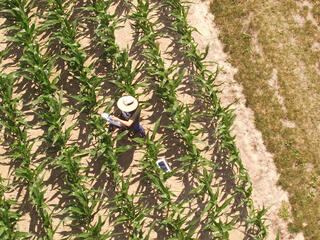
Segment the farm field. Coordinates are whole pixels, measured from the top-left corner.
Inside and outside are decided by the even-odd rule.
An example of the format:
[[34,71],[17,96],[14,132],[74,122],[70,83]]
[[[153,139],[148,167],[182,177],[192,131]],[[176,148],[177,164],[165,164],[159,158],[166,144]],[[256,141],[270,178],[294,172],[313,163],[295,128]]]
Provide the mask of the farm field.
[[[235,99],[230,98],[221,102],[218,96],[228,98],[224,89],[226,78],[232,78],[234,71],[226,62],[218,69],[221,60],[212,47],[219,47],[216,52],[224,56],[220,45],[210,44],[211,30],[212,15],[208,14],[208,2],[196,1],[188,11],[187,5],[176,0],[156,1],[105,1],[101,0],[81,1],[45,0],[41,1],[15,0],[0,0],[1,46],[0,64],[1,68],[0,82],[1,184],[0,200],[1,212],[0,233],[1,239],[264,239],[275,239],[278,231],[281,239],[294,239],[286,230],[284,222],[278,217],[273,206],[267,211],[261,192],[274,194],[286,200],[285,194],[271,183],[263,190],[256,178],[267,177],[267,173],[260,168],[253,177],[253,184],[246,168],[249,158],[243,164],[231,130],[234,119],[233,111],[226,105]],[[138,98],[142,106],[141,123],[148,132],[147,138],[129,137],[127,133],[109,132],[106,123],[99,117],[102,112],[115,112],[115,101],[122,95],[131,95]],[[164,156],[173,170],[171,173],[164,173],[156,167],[155,161]],[[190,22],[200,29],[200,35],[190,26]],[[268,170],[275,171],[269,156]],[[268,175],[273,183],[278,178],[273,175]],[[203,16],[208,28],[200,20],[199,15]],[[207,53],[206,44],[211,48]]]

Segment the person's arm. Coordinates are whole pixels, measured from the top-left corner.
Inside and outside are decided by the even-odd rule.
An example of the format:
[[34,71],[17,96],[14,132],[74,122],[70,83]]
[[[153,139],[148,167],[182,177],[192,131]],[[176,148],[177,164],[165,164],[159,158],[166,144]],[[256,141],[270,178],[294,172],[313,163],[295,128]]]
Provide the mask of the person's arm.
[[113,117],[112,119],[116,121],[119,121],[120,122],[127,127],[129,127],[136,121],[139,116],[140,112],[140,111],[139,107],[132,115],[129,120],[123,120],[117,117]]
[[127,127],[130,127],[133,123],[134,121],[131,119],[128,120],[128,121],[120,119],[120,118],[114,116],[113,115],[112,120],[121,122],[121,123]]

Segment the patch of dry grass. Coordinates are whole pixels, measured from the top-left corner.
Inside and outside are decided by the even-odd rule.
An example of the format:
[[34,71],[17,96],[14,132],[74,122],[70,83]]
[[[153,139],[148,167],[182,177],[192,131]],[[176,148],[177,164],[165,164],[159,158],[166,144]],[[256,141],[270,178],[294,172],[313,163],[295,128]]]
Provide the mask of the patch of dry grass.
[[320,239],[320,192],[318,175],[320,174],[319,160],[320,152],[320,111],[319,107],[320,97],[320,87],[319,83],[320,73],[320,2],[316,0],[310,1],[297,1],[293,0],[283,1],[270,0],[258,1],[211,0],[211,9],[215,16],[215,21],[221,31],[220,37],[225,45],[225,49],[231,56],[231,63],[240,70],[235,77],[244,87],[244,93],[247,98],[247,105],[254,110],[255,114],[256,125],[262,133],[267,149],[273,153],[278,170],[281,175],[279,183],[289,194],[292,207],[292,219],[290,219],[289,230],[293,232],[303,231],[306,239]]

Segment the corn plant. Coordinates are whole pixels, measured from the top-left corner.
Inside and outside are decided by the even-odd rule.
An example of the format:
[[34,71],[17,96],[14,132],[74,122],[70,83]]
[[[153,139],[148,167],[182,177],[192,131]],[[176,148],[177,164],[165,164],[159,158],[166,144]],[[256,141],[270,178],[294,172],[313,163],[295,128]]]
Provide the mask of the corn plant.
[[39,124],[45,126],[48,130],[45,135],[47,141],[49,142],[58,150],[65,147],[70,136],[70,134],[75,125],[74,124],[63,130],[65,123],[66,118],[70,112],[70,110],[65,111],[64,113],[62,112],[64,108],[63,103],[63,93],[61,90],[58,98],[54,95],[42,95],[32,102],[34,106],[38,106],[38,111],[35,112],[38,117],[44,121]]
[[150,213],[152,209],[148,209],[144,207],[142,203],[138,204],[135,204],[135,199],[139,197],[138,195],[128,193],[129,188],[131,179],[131,173],[125,180],[121,178],[120,184],[117,188],[117,195],[111,200],[108,202],[111,204],[110,211],[110,217],[117,215],[113,224],[116,226],[120,225],[125,228],[125,234],[126,238],[131,239],[143,239],[143,229],[146,216]]
[[250,236],[258,240],[262,240],[266,238],[268,235],[268,229],[265,223],[267,219],[263,216],[267,213],[268,209],[268,208],[263,207],[261,210],[257,210],[253,208],[253,203],[252,206],[253,210],[248,214],[250,214],[247,219],[248,224],[247,227],[248,231]]
[[156,191],[154,195],[159,197],[161,204],[157,207],[159,210],[163,209],[167,212],[169,212],[172,204],[172,197],[177,196],[165,185],[165,181],[179,169],[177,169],[170,173],[163,173],[158,167],[156,163],[159,154],[163,149],[164,145],[162,144],[163,138],[155,140],[156,133],[160,124],[161,118],[156,121],[151,137],[148,132],[145,139],[137,138],[135,140],[136,142],[141,144],[143,149],[145,153],[138,166],[141,167],[143,174],[143,180],[149,182]]
[[118,158],[119,154],[128,150],[132,147],[130,146],[126,146],[116,147],[116,143],[125,135],[128,133],[125,131],[113,138],[110,132],[106,131],[106,126],[104,121],[99,117],[93,117],[91,124],[95,126],[94,130],[91,135],[95,137],[98,141],[97,146],[90,152],[91,156],[96,158],[100,157],[104,157],[105,161],[101,167],[100,174],[104,173],[107,169],[111,177],[114,181],[116,186],[119,182],[121,177],[120,175],[120,171],[118,162]]
[[91,225],[89,226],[87,231],[83,233],[79,234],[75,234],[76,239],[83,240],[104,240],[109,239],[112,235],[108,232],[102,233],[101,235],[102,227],[105,223],[106,222],[101,220],[101,216],[99,216],[98,221],[96,224],[97,225]]
[[34,1],[24,0],[11,0],[13,1],[5,0],[1,0],[0,3],[2,13],[6,13],[9,21],[13,20],[15,24],[11,26],[7,26],[8,31],[13,30],[18,31],[15,37],[8,39],[16,42],[22,43],[26,46],[33,43],[35,29],[35,25],[33,22],[30,26],[30,18],[34,15],[30,15],[31,11],[33,7]]
[[[36,175],[34,175],[29,185],[30,197],[32,203],[37,209],[38,214],[43,223],[44,228],[46,232],[46,236],[43,238],[50,239],[54,239],[54,235],[56,232],[60,224],[57,225],[56,228],[53,228],[52,221],[52,215],[54,211],[52,210],[50,214],[48,211],[48,207],[45,202],[44,193],[45,195],[45,190],[43,190],[43,177],[40,178]],[[43,170],[38,167],[35,172],[38,174],[39,169],[41,171]]]
[[20,220],[21,214],[19,211],[12,211],[12,206],[17,205],[16,201],[10,199],[6,200],[4,196],[4,194],[9,188],[9,186],[1,185],[4,181],[4,179],[0,177],[0,235],[1,239],[22,239],[24,238],[29,234],[24,232],[20,232],[17,228],[17,222]]
[[108,62],[116,69],[116,56],[120,51],[119,47],[115,41],[115,30],[120,28],[119,24],[125,19],[117,18],[115,14],[110,14],[108,11],[111,5],[112,1],[96,0],[91,5],[84,8],[84,10],[92,14],[88,18],[93,22],[91,23],[96,24],[95,32],[94,36],[98,46],[103,47],[103,53],[102,58]]
[[71,192],[68,194],[73,197],[74,197],[76,201],[75,201],[69,206],[67,211],[72,214],[69,217],[70,220],[75,220],[77,225],[78,224],[83,226],[88,229],[89,228],[93,226],[90,226],[90,225],[97,210],[96,211],[96,206],[99,201],[99,199],[95,198],[95,192],[87,189],[85,186],[78,184],[76,185],[70,185],[71,187]]
[[218,198],[220,194],[219,187],[214,194],[211,187],[211,183],[213,179],[213,170],[209,175],[206,169],[203,169],[203,176],[198,178],[199,181],[203,183],[205,189],[209,197],[209,200],[207,204],[202,213],[202,215],[206,214],[205,225],[204,229],[212,233],[215,238],[224,239],[229,239],[229,231],[234,229],[234,225],[238,217],[238,216],[233,217],[229,222],[228,218],[221,222],[221,217],[223,213],[223,210],[227,208],[234,199],[234,195],[228,198],[219,206],[219,200]]
[[1,101],[0,110],[4,116],[0,120],[0,124],[6,128],[5,137],[12,139],[12,144],[10,144],[11,154],[10,152],[9,157],[15,162],[21,164],[23,161],[27,166],[31,161],[32,155],[31,150],[33,143],[29,141],[27,135],[27,131],[30,127],[25,121],[22,112],[18,108],[18,106],[20,99],[19,97],[13,98],[13,85],[15,78],[14,74],[5,75],[7,74],[0,74],[0,93]]
[[72,200],[63,212],[68,214],[67,220],[71,220],[75,226],[81,226],[84,228],[80,234],[75,234],[75,236],[83,239],[86,235],[90,239],[96,238],[97,239],[104,239],[109,233],[101,234],[100,233],[101,228],[104,223],[104,221],[94,225],[93,226],[92,222],[97,211],[97,205],[100,200],[95,195],[99,192],[89,189],[87,189],[85,185],[85,180],[88,178],[80,172],[85,169],[81,166],[81,158],[88,154],[87,152],[81,151],[77,145],[66,147],[60,150],[60,155],[56,158],[54,162],[55,166],[61,168],[64,174],[64,178],[66,183],[67,183],[68,189],[64,189],[61,191],[73,199]]
[[166,219],[161,222],[161,224],[167,227],[169,231],[169,235],[170,239],[185,239],[192,240],[196,238],[192,238],[192,237],[195,232],[196,228],[194,228],[195,224],[197,223],[199,219],[197,219],[193,220],[190,224],[185,227],[186,223],[189,217],[192,216],[193,212],[186,214],[183,212],[189,207],[183,206],[187,203],[191,201],[191,199],[187,200],[185,200],[177,204],[174,203],[170,212]]
[[116,68],[112,76],[114,79],[110,81],[110,82],[114,84],[118,87],[118,91],[121,93],[126,93],[127,95],[136,96],[136,90],[144,85],[135,81],[135,77],[140,70],[142,66],[138,65],[132,69],[132,60],[129,60],[128,55],[128,53],[126,49],[125,49],[119,53],[115,54],[115,62]]

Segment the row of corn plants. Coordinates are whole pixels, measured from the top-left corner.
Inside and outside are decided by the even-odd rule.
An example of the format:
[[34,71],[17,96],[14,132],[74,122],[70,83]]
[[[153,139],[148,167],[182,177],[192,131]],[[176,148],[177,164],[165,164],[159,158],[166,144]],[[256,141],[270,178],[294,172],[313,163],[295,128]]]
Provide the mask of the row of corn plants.
[[[143,172],[143,176],[152,186],[155,190],[154,196],[158,196],[159,205],[154,209],[158,212],[162,212],[162,218],[159,222],[154,222],[150,229],[151,230],[155,224],[160,225],[157,227],[168,229],[168,237],[178,237],[178,239],[190,239],[193,233],[185,234],[193,225],[184,228],[185,221],[190,215],[184,215],[185,206],[191,200],[184,200],[177,204],[172,199],[175,195],[165,184],[165,182],[169,177],[173,175],[173,172],[169,174],[165,174],[160,170],[156,164],[156,160],[158,159],[158,155],[163,147],[161,143],[163,139],[161,138],[155,141],[155,136],[161,120],[158,120],[150,137],[148,133],[145,140],[139,139],[135,140],[144,146],[145,154],[142,160],[140,160],[140,166]],[[154,40],[159,35],[153,31],[147,31],[152,28],[157,23],[151,23],[148,19],[148,15],[152,12],[153,8],[149,8],[149,1],[144,5],[142,1],[138,1],[138,5],[132,5],[136,10],[130,17],[134,22],[133,24],[137,32],[143,34],[142,40],[139,40],[138,46],[150,41]],[[162,70],[157,69],[152,73],[165,74],[167,73],[163,66]],[[177,74],[177,80],[177,86],[181,80]],[[156,54],[155,58],[162,60],[160,56]],[[172,71],[175,69],[173,68],[168,71]],[[153,55],[152,51],[149,55]],[[164,95],[167,92],[163,91]],[[144,53],[147,51],[145,48]],[[147,30],[143,29],[147,27]]]
[[[95,135],[98,139],[100,144],[97,145],[97,150],[98,156],[102,156],[107,160],[108,168],[114,180],[115,186],[114,190],[115,196],[108,201],[109,205],[109,216],[112,220],[114,229],[121,227],[122,233],[115,230],[113,234],[119,234],[127,239],[148,239],[148,235],[144,238],[143,235],[146,216],[150,213],[151,209],[146,208],[142,203],[138,203],[139,196],[135,194],[129,194],[129,188],[131,181],[131,174],[124,180],[120,173],[117,158],[120,153],[128,150],[129,146],[124,146],[115,148],[116,141],[120,140],[126,132],[121,133],[114,139],[112,139],[110,133],[106,133],[105,126],[96,124],[96,130]],[[138,97],[137,91],[143,84],[136,81],[137,74],[140,69],[139,65],[134,67],[132,60],[130,60],[126,49],[121,50],[115,40],[115,31],[123,20],[117,19],[115,15],[108,12],[112,1],[96,0],[90,7],[86,7],[85,10],[92,13],[89,19],[97,26],[95,32],[97,45],[103,48],[102,59],[111,65],[112,71],[108,74],[109,82],[115,85],[117,89],[113,97],[119,96],[124,94]],[[104,164],[102,171],[106,168]],[[111,108],[111,103],[107,111]]]
[[18,211],[13,211],[12,208],[17,205],[16,201],[10,199],[6,199],[4,194],[10,189],[10,186],[6,185],[2,185],[5,180],[0,175],[0,235],[1,239],[7,240],[12,239],[22,239],[26,237],[27,237],[28,233],[18,231],[17,224],[18,223],[21,217],[21,213]]
[[[115,156],[122,151],[110,153],[115,145],[115,141],[111,137],[104,129],[103,121],[96,115],[98,110],[103,104],[104,99],[97,100],[101,90],[100,86],[104,79],[96,77],[93,72],[94,63],[87,67],[85,65],[87,54],[84,50],[80,49],[80,43],[76,40],[78,28],[77,21],[70,22],[69,19],[72,13],[69,7],[72,1],[49,0],[51,10],[45,16],[46,20],[43,25],[44,30],[53,32],[50,38],[51,44],[60,43],[60,56],[68,65],[73,78],[77,80],[80,86],[80,94],[73,97],[81,103],[82,107],[80,112],[85,111],[88,115],[88,120],[85,121],[93,127],[91,138],[94,134],[98,138],[98,142],[94,156],[99,158],[105,150],[113,156],[111,165],[109,161],[102,167],[101,171],[103,171],[107,165],[115,167],[115,175],[118,175],[117,165],[115,161]],[[106,12],[110,4],[106,4],[102,1],[94,1],[93,5],[82,9],[89,13],[94,12],[93,17],[87,17],[92,21],[98,23],[98,27],[95,31],[96,41],[104,47],[104,52],[105,60],[112,63],[120,50],[115,43],[114,35],[114,31],[117,27],[117,22],[112,22],[112,16]],[[118,65],[125,65],[128,61],[127,53],[118,57]],[[125,89],[131,86],[123,84],[120,93],[125,92]],[[55,31],[60,28],[60,31]],[[131,80],[133,75],[131,74]]]
[[[117,86],[117,90],[113,94],[113,98],[126,94],[135,96],[135,88],[133,82],[138,70],[132,70],[132,61],[128,59],[128,54],[126,50],[121,51],[115,40],[115,30],[119,28],[119,24],[123,21],[120,19],[116,19],[115,15],[108,12],[110,6],[112,1],[97,0],[88,6],[84,7],[84,11],[86,11],[88,20],[96,27],[94,37],[97,47],[103,49],[99,61],[105,61],[111,68],[106,77],[107,81]],[[94,157],[104,157],[106,160],[101,169],[102,174],[108,165],[111,176],[115,181],[115,186],[120,182],[119,167],[117,163],[117,156],[122,152],[128,150],[128,147],[124,147],[115,149],[116,142],[122,138],[123,134],[120,135],[113,139],[110,133],[105,130],[105,123],[98,117],[92,116],[90,123],[94,128],[91,137],[95,137],[98,142],[94,151],[92,152]],[[110,111],[114,101],[112,100],[105,110],[106,112]]]
[[98,99],[97,96],[99,93],[99,87],[103,79],[102,79],[93,74],[93,63],[86,67],[85,62],[87,58],[87,53],[81,49],[80,43],[76,39],[79,29],[79,25],[77,20],[70,21],[73,12],[69,6],[74,1],[49,0],[46,2],[49,6],[49,11],[44,15],[44,20],[41,25],[40,31],[52,32],[49,37],[49,47],[55,45],[59,45],[59,60],[63,60],[69,73],[74,80],[76,80],[80,89],[79,94],[71,96],[76,100],[81,112],[89,113],[96,111],[96,107],[103,101]]
[[168,109],[166,110],[169,114],[173,123],[168,127],[177,130],[176,133],[185,141],[187,153],[185,158],[180,159],[184,161],[185,167],[189,167],[195,169],[197,168],[199,162],[202,158],[199,150],[195,148],[193,143],[197,140],[197,135],[201,133],[200,129],[193,132],[189,129],[191,126],[191,119],[192,115],[188,106],[184,106],[177,100],[176,93],[179,86],[184,76],[185,71],[179,72],[177,64],[166,69],[165,64],[160,55],[159,47],[156,43],[156,38],[160,35],[154,29],[156,22],[149,21],[148,17],[153,9],[149,7],[149,1],[139,0],[136,8],[136,12],[131,15],[131,19],[135,20],[134,26],[137,32],[141,34],[138,44],[141,45],[147,46],[142,53],[148,61],[144,67],[147,72],[156,80],[156,92],[164,102]]
[[[41,50],[39,45],[36,40],[37,32],[36,26],[36,21],[33,14],[31,14],[34,5],[34,1],[1,1],[2,11],[6,16],[9,23],[7,29],[16,31],[16,34],[8,39],[9,41],[13,42],[17,45],[23,47],[23,53],[20,59],[19,58],[20,69],[14,73],[14,77],[21,77],[26,80],[32,81],[40,94],[51,95],[56,89],[54,81],[50,82],[50,75],[52,66],[52,62],[45,57],[41,56],[40,52]],[[53,211],[50,210],[45,202],[45,192],[43,184],[43,175],[41,175],[45,168],[46,161],[43,161],[41,164],[37,165],[32,164],[32,160],[36,158],[36,154],[31,155],[32,144],[28,150],[28,152],[23,157],[23,161],[15,172],[17,177],[25,182],[28,187],[28,190],[31,204],[37,209],[38,215],[42,222],[45,232],[41,234],[47,239],[53,239],[53,236],[57,228],[54,229],[52,223],[52,215]],[[45,105],[40,108],[44,111],[48,109]],[[27,138],[27,132],[25,132],[25,138]]]
[[135,139],[138,143],[142,145],[145,153],[143,158],[140,161],[139,166],[142,172],[141,180],[147,184],[152,186],[152,189],[147,189],[147,193],[149,197],[151,196],[155,197],[156,205],[149,208],[149,212],[154,211],[157,217],[150,225],[148,235],[154,228],[156,232],[158,229],[165,228],[167,231],[167,237],[173,238],[175,237],[179,239],[191,239],[192,236],[196,228],[191,229],[196,224],[196,220],[191,225],[185,226],[186,220],[193,214],[191,213],[185,214],[186,206],[193,200],[190,198],[177,203],[174,200],[176,197],[175,193],[166,185],[166,181],[177,172],[178,169],[168,173],[165,173],[157,166],[156,161],[158,160],[160,152],[163,150],[164,146],[162,143],[163,137],[156,140],[155,138],[161,119],[158,119],[151,135],[147,134],[146,139]]
[[136,96],[137,89],[143,86],[143,84],[137,82],[136,77],[140,70],[141,65],[133,66],[133,62],[129,58],[127,49],[120,49],[115,40],[115,31],[120,28],[121,28],[120,23],[124,21],[124,19],[116,17],[116,14],[110,14],[108,10],[113,1],[106,1],[98,0],[93,2],[92,6],[86,7],[84,9],[93,14],[88,18],[96,25],[95,34],[95,38],[98,47],[103,48],[103,53],[101,58],[111,65],[111,71],[108,75],[108,78],[111,78],[110,82],[117,86],[117,92],[113,95],[120,96],[125,93],[132,96]]
[[[71,96],[78,102],[79,112],[84,112],[90,121],[100,122],[98,118],[92,115],[102,103],[104,99],[98,100],[98,96],[101,90],[99,87],[103,79],[97,77],[93,72],[93,64],[85,67],[85,62],[87,58],[87,53],[80,48],[80,45],[76,38],[79,33],[77,20],[70,22],[70,17],[73,13],[69,7],[72,1],[48,0],[49,8],[48,13],[44,16],[45,20],[41,26],[41,30],[51,32],[49,45],[54,45],[57,41],[60,46],[58,59],[63,61],[67,65],[69,73],[73,79],[77,81],[77,85],[80,86],[79,94]],[[77,226],[81,228],[81,233],[74,236],[78,239],[104,239],[109,236],[109,232],[102,233],[102,226],[106,223],[100,216],[95,220],[98,210],[98,203],[102,201],[98,196],[102,192],[87,188],[87,184],[90,178],[83,174],[88,170],[82,165],[81,161],[88,153],[81,149],[76,145],[70,146],[66,144],[69,138],[70,133],[77,123],[77,122],[62,132],[64,137],[61,142],[57,142],[61,145],[58,155],[54,161],[55,166],[63,170],[65,182],[68,188],[63,190],[63,193],[71,197],[72,199],[65,211],[67,215],[67,219],[72,221],[72,226]],[[67,111],[64,115],[60,115],[61,123],[64,123],[65,117],[71,111]],[[60,93],[60,102],[59,106],[61,111],[62,103],[62,96]],[[105,139],[106,136],[100,136]]]
[[227,162],[231,164],[233,169],[236,168],[235,179],[237,184],[236,191],[241,195],[243,200],[240,204],[245,204],[249,209],[249,215],[247,220],[248,224],[248,233],[253,236],[263,240],[267,235],[267,227],[263,216],[266,212],[265,208],[259,211],[254,209],[253,202],[251,198],[252,186],[247,170],[244,167],[240,158],[235,142],[235,137],[231,136],[230,132],[235,116],[229,105],[223,108],[217,95],[218,91],[215,85],[215,80],[217,76],[218,70],[215,73],[208,70],[209,64],[204,61],[208,53],[209,48],[207,47],[204,53],[198,50],[198,45],[192,36],[192,34],[196,29],[188,25],[187,18],[189,7],[184,5],[180,1],[174,0],[166,0],[165,4],[171,7],[170,16],[172,19],[172,30],[181,36],[179,42],[183,47],[183,51],[196,69],[194,76],[195,83],[199,86],[200,95],[204,102],[207,110],[206,115],[217,122],[217,129],[216,136],[219,140],[219,146],[220,150]]
[[27,131],[31,127],[25,122],[23,114],[17,107],[20,99],[13,97],[13,87],[14,79],[13,74],[7,75],[2,74],[1,79],[1,92],[2,104],[0,108],[3,115],[0,123],[5,127],[5,138],[11,142],[8,156],[14,164],[19,165],[15,170],[15,176],[22,182],[27,185],[30,196],[31,203],[38,211],[39,217],[41,218],[44,229],[45,228],[47,239],[53,239],[54,230],[52,224],[51,213],[48,213],[48,206],[45,204],[44,193],[42,182],[42,178],[38,178],[44,167],[45,161],[41,164],[37,166],[32,166],[32,162],[36,155],[31,151],[34,141],[31,141],[28,137]]
[[[20,239],[28,235],[26,234],[28,233],[20,232],[17,227],[17,224],[20,220],[21,216],[21,212],[12,210],[13,207],[18,205],[17,201],[6,199],[5,195],[12,187],[9,180],[4,184],[5,180],[0,176],[0,239]],[[9,136],[4,136],[3,142],[5,142],[8,137],[14,139],[14,137],[16,142],[15,147],[19,146],[17,137],[20,136],[18,128],[13,126],[15,120],[18,120],[15,115],[18,115],[18,111],[16,105],[18,99],[14,99],[11,103],[12,97],[12,84],[13,78],[1,73],[0,76],[0,112],[1,116],[0,125],[6,127],[5,133],[9,133]],[[2,57],[8,52],[4,51],[5,52],[1,52],[0,63],[2,62]],[[12,153],[14,152],[13,148],[9,149]],[[20,162],[21,157],[19,159],[15,159]],[[20,117],[20,121],[24,119]]]
[[[156,81],[156,91],[166,106],[172,122],[168,127],[171,129],[183,140],[186,150],[185,156],[180,159],[183,163],[183,168],[187,171],[192,170],[195,174],[200,182],[206,181],[207,175],[199,173],[200,166],[205,167],[213,167],[212,163],[201,156],[201,150],[194,144],[199,141],[197,137],[201,132],[201,130],[191,130],[193,114],[190,111],[189,107],[180,104],[176,96],[176,91],[184,76],[184,72],[178,72],[178,66],[173,66],[166,70],[164,62],[161,57],[159,48],[155,40],[159,34],[154,31],[155,22],[150,22],[148,16],[153,9],[149,7],[149,1],[144,1],[140,0],[135,8],[137,11],[130,16],[135,20],[134,25],[138,33],[142,34],[138,43],[145,46],[143,54],[149,62],[145,65],[145,69]],[[229,222],[219,222],[221,228],[213,227],[220,215],[216,215],[210,214],[210,211],[214,211],[215,207],[221,211],[226,208],[233,199],[233,197],[228,198],[220,207],[218,204],[218,197],[212,199],[202,216],[208,215],[207,221],[211,220],[212,224],[208,224],[207,230],[212,232],[217,236],[223,235],[226,240],[228,235],[227,231],[222,233],[220,229],[225,229],[231,230],[230,225],[234,222],[236,218]],[[177,215],[177,219],[170,218],[172,222],[165,221],[166,226],[173,230],[182,229],[180,224],[183,222],[177,221],[181,217],[183,206],[183,202],[177,205],[181,212]],[[193,222],[186,228],[191,229],[189,237],[193,236],[195,222]],[[209,194],[213,192],[210,184],[205,184],[205,189]],[[174,236],[181,237],[180,232],[176,231]],[[189,216],[187,215],[181,219],[186,220]],[[175,208],[171,213],[175,214]]]

